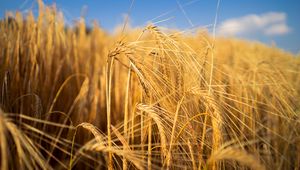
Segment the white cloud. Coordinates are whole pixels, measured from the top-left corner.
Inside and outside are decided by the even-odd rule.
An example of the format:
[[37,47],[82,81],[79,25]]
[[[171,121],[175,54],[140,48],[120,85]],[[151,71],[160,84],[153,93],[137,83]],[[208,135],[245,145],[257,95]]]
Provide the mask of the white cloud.
[[282,35],[287,33],[291,30],[290,29],[286,24],[282,24],[283,23],[279,24],[275,24],[264,30],[266,32],[263,32],[267,35]]
[[260,15],[254,14],[247,15],[242,17],[229,19],[221,23],[219,28],[218,29],[218,33],[221,35],[243,35],[251,33],[257,33],[271,36],[272,35],[282,35],[287,33],[291,30],[287,24],[286,23],[286,14],[282,12],[268,12],[270,13],[265,13]]

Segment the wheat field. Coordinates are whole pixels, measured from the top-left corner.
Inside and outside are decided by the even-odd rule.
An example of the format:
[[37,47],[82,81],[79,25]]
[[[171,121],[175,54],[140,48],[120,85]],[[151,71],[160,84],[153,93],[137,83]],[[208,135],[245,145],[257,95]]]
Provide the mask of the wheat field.
[[6,14],[0,25],[0,170],[13,169],[194,169],[215,170],[222,169],[300,169],[300,58],[277,48],[243,40],[213,37],[201,29],[195,34],[186,34],[180,31],[166,30],[150,24],[146,27],[108,34],[95,23],[91,29],[87,28],[84,19],[79,20],[74,28],[70,28],[65,25],[62,13],[51,6],[45,6],[39,1],[39,13],[37,18],[31,13],[25,16],[18,12]]

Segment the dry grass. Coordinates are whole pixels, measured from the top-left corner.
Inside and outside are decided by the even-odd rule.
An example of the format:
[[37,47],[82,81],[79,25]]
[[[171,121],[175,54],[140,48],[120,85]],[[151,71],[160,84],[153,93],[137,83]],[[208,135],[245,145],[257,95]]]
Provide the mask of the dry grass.
[[90,32],[86,31],[84,20],[79,20],[75,29],[65,28],[62,14],[52,7],[46,7],[40,2],[39,15],[36,21],[31,13],[24,17],[20,13],[10,14],[0,23],[0,140],[0,161],[1,169],[130,169],[254,169],[300,169],[300,133],[299,129],[300,97],[300,61],[298,57],[264,45],[237,40],[216,38],[214,45],[210,36],[200,31],[195,35],[182,35],[176,32],[162,32],[158,27],[151,25],[142,30],[132,30],[122,34],[108,35],[95,24]]

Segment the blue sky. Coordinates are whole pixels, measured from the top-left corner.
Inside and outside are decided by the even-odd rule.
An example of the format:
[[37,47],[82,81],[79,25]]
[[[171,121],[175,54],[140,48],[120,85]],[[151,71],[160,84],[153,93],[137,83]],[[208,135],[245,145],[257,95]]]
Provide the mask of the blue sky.
[[[268,44],[274,43],[279,47],[287,51],[298,53],[300,52],[300,0],[221,0],[217,24],[217,35],[222,36],[231,36],[258,41]],[[157,25],[180,29],[187,29],[193,27],[207,27],[212,32],[212,26],[216,14],[217,0],[135,0],[130,14],[130,22],[131,26],[145,26],[149,21],[156,22],[166,20],[157,24]],[[47,4],[52,4],[55,2],[58,9],[63,11],[67,21],[70,25],[83,14],[86,19],[87,23],[91,23],[94,19],[98,21],[103,28],[111,32],[115,27],[123,22],[124,16],[129,10],[131,4],[131,0],[79,0],[75,1],[67,0],[43,0]],[[37,13],[37,5],[36,0],[0,0],[0,17],[4,16],[5,11],[14,11],[18,10],[24,13],[30,9]]]

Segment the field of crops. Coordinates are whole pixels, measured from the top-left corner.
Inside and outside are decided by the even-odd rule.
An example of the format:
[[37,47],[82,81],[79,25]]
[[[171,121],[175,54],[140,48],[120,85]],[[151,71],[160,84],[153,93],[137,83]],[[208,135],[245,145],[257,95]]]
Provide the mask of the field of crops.
[[172,169],[300,169],[300,58],[276,48],[257,43],[211,36],[205,30],[200,30],[195,34],[188,34],[179,31],[169,30],[151,25],[146,27],[117,32],[110,34],[106,32],[95,23],[92,28],[87,28],[84,19],[79,20],[74,28],[66,27],[61,13],[52,7],[47,7],[40,3],[39,14],[36,19],[31,12],[26,17],[18,13],[8,13],[6,18],[0,21],[0,163],[2,170],[13,169]]

